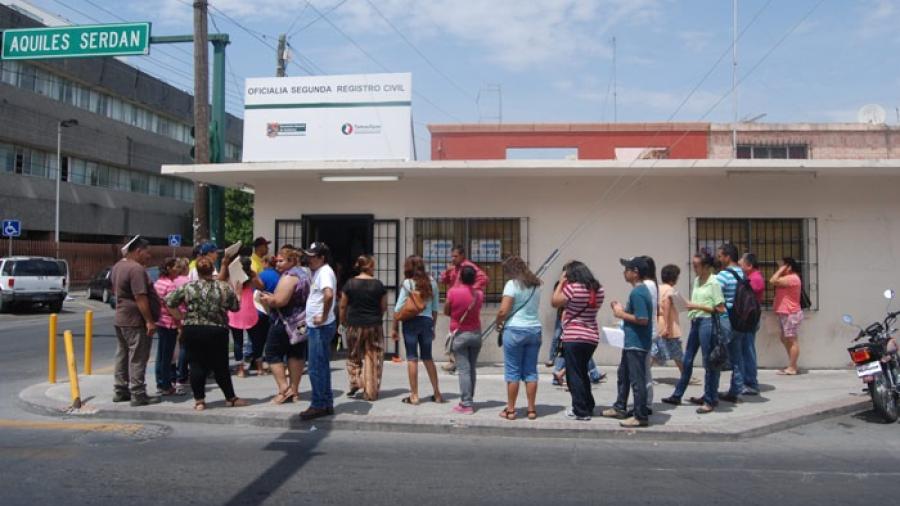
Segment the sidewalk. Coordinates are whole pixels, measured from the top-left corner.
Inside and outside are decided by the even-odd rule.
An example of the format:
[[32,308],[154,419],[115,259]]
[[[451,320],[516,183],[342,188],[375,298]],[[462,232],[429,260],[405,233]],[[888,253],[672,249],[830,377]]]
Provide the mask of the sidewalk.
[[[380,399],[373,403],[346,397],[347,383],[343,360],[331,363],[336,415],[302,423],[297,414],[308,406],[310,397],[308,377],[302,378],[300,403],[273,405],[269,401],[276,390],[271,376],[242,378],[233,377],[236,393],[253,404],[243,408],[225,408],[220,390],[212,381],[207,386],[208,410],[195,412],[191,396],[165,397],[161,404],[132,409],[127,403],[112,404],[112,375],[81,376],[79,380],[84,407],[76,412],[67,411],[72,402],[68,382],[35,384],[20,393],[20,402],[26,410],[40,414],[127,420],[250,425],[294,429],[341,430],[473,434],[486,435],[580,438],[628,438],[700,440],[725,440],[752,437],[785,429],[830,416],[867,409],[869,400],[853,372],[842,370],[813,371],[793,377],[780,376],[769,370],[760,371],[761,396],[749,397],[736,406],[722,401],[716,413],[700,416],[689,403],[675,408],[658,401],[671,393],[678,373],[676,368],[654,368],[656,401],[650,427],[634,430],[621,429],[616,420],[597,417],[587,422],[569,421],[562,414],[571,401],[568,392],[551,385],[550,371],[541,365],[541,378],[538,393],[538,420],[530,421],[525,418],[524,388],[521,388],[517,420],[507,421],[498,416],[505,405],[505,384],[500,366],[479,366],[475,415],[457,415],[450,410],[458,400],[458,382],[456,376],[440,372],[440,386],[448,402],[444,404],[423,401],[431,395],[431,388],[421,364],[419,377],[421,404],[415,407],[400,402],[408,393],[406,364],[386,362]],[[611,380],[593,387],[598,413],[615,400],[615,368],[603,367]],[[690,386],[685,397],[701,395],[701,386]],[[723,372],[721,384],[726,386],[730,374]],[[695,368],[695,377],[702,378],[703,368]],[[153,374],[147,373],[148,385],[153,385]]]

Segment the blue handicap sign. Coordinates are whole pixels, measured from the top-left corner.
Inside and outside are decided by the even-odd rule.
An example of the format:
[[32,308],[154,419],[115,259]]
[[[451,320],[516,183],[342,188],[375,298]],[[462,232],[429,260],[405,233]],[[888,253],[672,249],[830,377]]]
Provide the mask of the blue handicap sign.
[[2,235],[5,237],[17,237],[21,236],[21,222],[18,220],[9,219],[11,220],[2,220]]
[[180,247],[182,242],[182,236],[179,234],[172,234],[168,236],[168,240],[169,246],[174,248],[176,247]]

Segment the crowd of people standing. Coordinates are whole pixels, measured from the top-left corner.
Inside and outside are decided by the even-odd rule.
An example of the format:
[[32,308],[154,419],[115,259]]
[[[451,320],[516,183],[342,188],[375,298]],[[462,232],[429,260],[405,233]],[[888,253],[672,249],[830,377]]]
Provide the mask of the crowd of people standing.
[[[233,346],[237,377],[272,374],[275,389],[271,402],[279,404],[298,401],[302,376],[308,373],[312,400],[300,418],[307,420],[334,414],[331,355],[338,329],[347,353],[348,396],[377,401],[383,375],[385,314],[392,309],[390,339],[404,342],[410,393],[401,402],[415,406],[421,402],[418,362],[422,362],[432,389],[428,401],[443,403],[433,346],[443,344],[459,380],[460,401],[451,410],[458,414],[474,414],[478,358],[485,340],[482,312],[489,277],[456,245],[449,268],[436,280],[429,273],[422,256],[406,257],[395,306],[389,309],[386,287],[375,277],[375,258],[361,254],[354,264],[355,274],[339,287],[327,245],[317,241],[304,250],[287,245],[269,256],[269,242],[260,236],[249,249],[227,249],[217,270],[219,247],[208,242],[199,246],[192,262],[171,257],[162,264],[159,279],[152,286],[144,268],[149,258],[147,241],[138,236],[123,248],[124,258],[113,267],[112,280],[117,300],[115,325],[118,344],[113,401],[139,406],[160,402],[160,396],[183,395],[189,384],[197,411],[206,409],[206,380],[211,374],[231,408],[249,404],[236,394],[229,365],[229,341]],[[674,361],[681,374],[673,392],[661,402],[679,406],[688,386],[700,383],[692,377],[695,356],[700,351],[705,367],[702,396],[689,398],[700,414],[712,413],[721,401],[737,403],[743,395],[759,395],[755,338],[759,328],[758,309],[764,300],[766,283],[756,257],[728,243],[719,246],[715,258],[703,251],[692,258],[693,281],[689,301],[676,290],[680,269],[670,263],[658,273],[652,256],[637,256],[620,260],[624,281],[631,288],[626,300],[609,302],[610,313],[620,322],[622,356],[617,371],[616,402],[600,415],[618,419],[624,427],[647,427],[653,408],[652,366]],[[572,400],[564,415],[571,420],[589,421],[596,411],[592,388],[602,377],[592,358],[605,333],[597,322],[607,291],[584,262],[566,262],[551,293],[550,305],[557,309],[554,336],[547,365],[555,367],[554,382],[565,385]],[[507,399],[499,417],[514,421],[521,386],[524,382],[527,419],[537,419],[538,365],[544,327],[540,316],[542,281],[520,256],[510,256],[501,263],[505,282],[496,317],[497,343],[503,351]],[[773,304],[790,364],[778,374],[797,375],[799,350],[797,339],[804,307],[800,264],[788,256],[768,280],[775,293]],[[144,378],[154,333],[159,335],[156,356],[156,396],[147,395]],[[732,372],[727,392],[718,392],[722,355],[727,357]],[[442,344],[434,332],[440,314],[449,318],[449,333]],[[691,325],[684,342],[680,323],[680,313],[686,312]],[[443,306],[440,302],[440,284],[447,291]]]

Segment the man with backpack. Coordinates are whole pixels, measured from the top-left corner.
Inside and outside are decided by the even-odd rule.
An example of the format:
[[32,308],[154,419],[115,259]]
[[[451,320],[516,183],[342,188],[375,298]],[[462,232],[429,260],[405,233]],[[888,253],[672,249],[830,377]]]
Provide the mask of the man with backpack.
[[743,347],[746,340],[751,338],[751,334],[759,322],[760,308],[758,300],[749,282],[745,277],[743,271],[738,264],[739,256],[737,248],[732,243],[725,243],[717,250],[717,257],[722,267],[716,278],[722,288],[729,320],[730,332],[723,327],[723,338],[728,340],[727,345],[729,357],[732,367],[732,376],[728,392],[719,395],[720,399],[728,402],[737,403],[745,388],[743,373],[744,362],[743,357]]

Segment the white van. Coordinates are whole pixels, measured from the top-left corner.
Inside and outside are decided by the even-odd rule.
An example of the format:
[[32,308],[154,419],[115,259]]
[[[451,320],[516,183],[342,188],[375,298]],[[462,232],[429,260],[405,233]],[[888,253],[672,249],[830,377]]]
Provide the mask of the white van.
[[46,305],[54,312],[60,312],[67,296],[68,284],[68,266],[65,260],[43,257],[19,257],[0,258],[0,312],[7,312],[13,305],[24,304],[41,304]]

